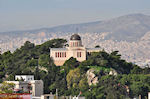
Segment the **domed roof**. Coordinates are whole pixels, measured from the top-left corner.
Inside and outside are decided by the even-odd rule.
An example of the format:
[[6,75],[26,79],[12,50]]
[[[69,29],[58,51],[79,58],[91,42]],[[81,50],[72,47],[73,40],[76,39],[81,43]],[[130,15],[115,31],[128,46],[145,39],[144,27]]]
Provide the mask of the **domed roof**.
[[81,40],[81,37],[77,34],[73,34],[70,39],[71,40]]

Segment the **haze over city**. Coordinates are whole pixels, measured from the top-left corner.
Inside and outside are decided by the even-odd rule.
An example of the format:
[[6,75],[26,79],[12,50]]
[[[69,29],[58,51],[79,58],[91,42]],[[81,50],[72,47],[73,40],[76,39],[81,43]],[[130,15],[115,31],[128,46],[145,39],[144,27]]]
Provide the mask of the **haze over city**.
[[40,99],[150,99],[150,0],[0,0],[0,99],[3,98]]
[[36,29],[46,27],[51,27],[59,25],[70,24],[81,23],[85,22],[98,21],[109,19],[120,16],[128,14],[136,13],[140,13],[148,15],[150,15],[150,8],[149,3],[150,5],[150,0],[99,0],[43,0],[0,0],[0,32],[12,31],[19,30],[23,30]]

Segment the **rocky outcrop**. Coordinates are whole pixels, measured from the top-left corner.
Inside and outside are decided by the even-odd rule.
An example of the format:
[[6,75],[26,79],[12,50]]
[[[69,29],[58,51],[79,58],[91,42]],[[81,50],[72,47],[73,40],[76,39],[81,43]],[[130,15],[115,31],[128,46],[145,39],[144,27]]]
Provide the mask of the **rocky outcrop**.
[[86,74],[87,76],[89,86],[90,85],[94,84],[94,85],[98,83],[98,78],[94,73],[95,70],[93,69],[89,69]]
[[116,70],[112,69],[109,73],[109,75],[117,75],[118,74]]

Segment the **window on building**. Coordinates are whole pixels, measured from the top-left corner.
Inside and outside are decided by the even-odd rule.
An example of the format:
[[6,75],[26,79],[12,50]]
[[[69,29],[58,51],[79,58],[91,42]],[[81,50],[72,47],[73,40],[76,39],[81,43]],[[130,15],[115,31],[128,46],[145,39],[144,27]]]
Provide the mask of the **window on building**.
[[58,53],[58,58],[59,56],[59,51]]
[[57,52],[55,52],[55,57],[57,57]]
[[62,57],[62,52],[60,52],[60,57]]
[[64,53],[65,55],[66,58],[66,52]]
[[77,52],[77,57],[81,57],[81,52]]
[[81,51],[79,54],[79,57],[81,57]]

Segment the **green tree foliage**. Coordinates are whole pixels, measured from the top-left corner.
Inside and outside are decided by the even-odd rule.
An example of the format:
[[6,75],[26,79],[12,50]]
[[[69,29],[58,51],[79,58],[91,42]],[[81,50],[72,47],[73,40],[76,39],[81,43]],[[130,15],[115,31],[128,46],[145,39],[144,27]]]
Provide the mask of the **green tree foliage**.
[[38,66],[38,60],[37,59],[33,59],[33,58],[27,62],[27,66],[32,67]]
[[[2,55],[0,53],[0,78],[4,78],[5,76],[5,71],[4,70],[5,66],[3,64],[2,59]],[[0,79],[0,82],[2,82],[2,79]]]
[[147,67],[143,68],[143,69],[138,66],[135,66],[131,71],[132,74],[150,74],[150,67]]
[[[47,67],[48,65],[49,63],[50,65],[50,56],[45,54],[41,54],[43,55],[40,55],[38,61],[38,65],[42,67]],[[52,61],[51,60],[51,62],[52,62]]]
[[138,67],[140,66],[135,66],[131,71],[132,74],[141,74],[142,72],[142,68]]
[[80,69],[79,68],[75,68],[77,69],[71,70],[70,71],[67,75],[66,77],[68,89],[69,88],[73,87],[74,88],[78,87],[79,82],[81,79]]
[[88,84],[86,75],[83,75],[83,76],[79,82],[78,86],[79,86],[80,91],[84,92],[85,91],[89,89],[89,85]]
[[86,99],[125,99],[126,95],[126,90],[123,85],[119,83],[117,79],[116,80],[115,76],[103,76],[100,80],[99,78],[99,83],[96,85],[94,85],[90,86],[89,90],[88,90],[84,93],[82,94],[86,96]]
[[[3,80],[13,80],[15,75],[18,74],[23,74],[27,75],[30,74],[34,74],[36,79],[40,79],[44,80],[45,89],[44,91],[48,93],[49,91],[48,87],[51,83],[55,81],[56,73],[58,73],[51,68],[55,67],[53,68],[58,68],[60,67],[56,67],[53,63],[53,61],[49,56],[50,47],[51,48],[55,47],[53,48],[63,47],[64,44],[65,46],[66,40],[62,39],[52,39],[54,40],[50,40],[40,45],[35,46],[34,44],[28,41],[25,42],[23,46],[22,45],[20,49],[17,49],[12,53],[9,51],[6,52],[1,55],[0,56],[0,79],[1,83]],[[51,82],[48,80],[52,80]]]
[[150,74],[150,66],[146,67],[142,70],[143,74]]
[[126,61],[121,59],[121,55],[117,53],[119,52],[117,51],[113,51],[113,52],[109,54],[103,50],[103,51],[91,53],[88,57],[88,59],[80,64],[80,67],[86,70],[87,70],[87,66],[96,66],[107,67],[115,69],[118,73],[125,74],[129,74],[131,70],[132,70],[135,65],[134,65],[131,63],[126,62]]
[[103,84],[105,85],[103,85],[105,89],[103,90],[106,96],[106,99],[111,99],[109,98],[114,99],[124,99],[126,94],[126,90],[124,86],[125,85],[120,84],[116,78],[114,77],[116,76],[107,76],[103,78],[100,80],[100,85]]
[[66,60],[64,64],[63,65],[64,71],[65,69],[66,74],[72,69],[74,69],[78,67],[79,65],[79,63],[76,59],[76,58],[71,57],[70,59]]
[[142,82],[133,82],[131,86],[130,84],[130,87],[131,91],[130,96],[135,96],[142,95],[142,97],[147,95],[148,90],[149,90],[147,85],[146,85]]
[[15,85],[12,83],[3,82],[2,84],[1,82],[0,91],[1,95],[3,93],[8,93],[6,94],[10,93],[13,93],[13,90]]
[[150,76],[142,74],[131,74],[127,75],[122,75],[118,76],[119,80],[119,82],[123,84],[124,85],[128,86],[129,88],[129,96],[133,98],[135,96],[143,95],[141,96],[143,97],[147,95],[147,94],[150,90]]
[[[52,59],[49,55],[50,48],[57,48],[65,46],[66,40],[62,39],[54,39],[46,42],[40,45],[35,45],[27,40],[23,46],[12,53],[8,51],[0,55],[0,82],[3,82],[5,80],[14,80],[14,76],[17,74],[32,74],[34,75],[36,80],[40,80],[40,79],[44,81],[44,93],[48,93],[52,92],[54,95],[56,89],[58,90],[58,94],[61,95],[77,95],[81,92],[82,92],[81,96],[86,96],[87,99],[124,99],[129,97],[132,98],[139,95],[140,93],[143,97],[147,95],[148,94],[146,93],[150,91],[150,69],[149,67],[143,68],[143,69],[131,63],[129,63],[122,59],[120,54],[118,54],[118,51],[114,51],[110,54],[104,51],[90,53],[87,57],[87,60],[86,60],[82,62],[78,62],[75,58],[71,57],[70,59],[66,61],[62,67],[55,66]],[[99,79],[97,84],[89,86],[87,80],[87,76],[86,74],[89,69],[96,69],[96,71],[94,72]],[[108,75],[111,70],[113,70],[117,71],[118,75],[112,76]]]

